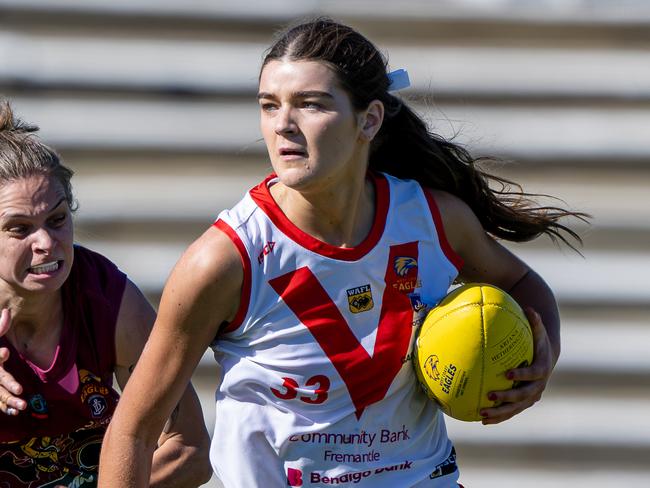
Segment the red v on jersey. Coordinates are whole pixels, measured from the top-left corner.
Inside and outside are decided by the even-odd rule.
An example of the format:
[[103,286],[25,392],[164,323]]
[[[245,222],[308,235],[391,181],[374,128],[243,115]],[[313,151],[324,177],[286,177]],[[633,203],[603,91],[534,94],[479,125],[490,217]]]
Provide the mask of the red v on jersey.
[[409,295],[418,285],[418,246],[417,241],[391,246],[385,277],[385,287],[373,355],[371,357],[353,334],[347,322],[333,301],[308,267],[303,267],[269,281],[271,286],[298,318],[310,331],[332,363],[345,383],[356,409],[357,418],[361,417],[365,407],[383,399],[402,365],[402,359],[407,353],[412,332],[413,311]]

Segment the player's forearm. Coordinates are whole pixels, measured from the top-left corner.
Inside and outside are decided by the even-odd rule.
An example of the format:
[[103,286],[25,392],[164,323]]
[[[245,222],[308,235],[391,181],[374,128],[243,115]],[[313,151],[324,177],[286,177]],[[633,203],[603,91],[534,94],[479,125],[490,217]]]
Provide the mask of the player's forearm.
[[111,423],[104,437],[100,458],[99,477],[98,488],[111,488],[119,486],[121,488],[145,488],[149,486],[151,461],[155,444],[147,446],[145,442],[135,437],[122,434],[114,429]]
[[208,454],[210,445],[187,445],[178,439],[172,438],[166,441],[154,452],[150,482],[151,488],[189,488],[196,487],[208,482],[212,474]]
[[522,308],[531,307],[540,315],[553,349],[554,359],[554,365],[559,357],[561,348],[560,331],[560,318],[556,299],[552,291],[545,281],[532,269],[507,292],[519,303]]

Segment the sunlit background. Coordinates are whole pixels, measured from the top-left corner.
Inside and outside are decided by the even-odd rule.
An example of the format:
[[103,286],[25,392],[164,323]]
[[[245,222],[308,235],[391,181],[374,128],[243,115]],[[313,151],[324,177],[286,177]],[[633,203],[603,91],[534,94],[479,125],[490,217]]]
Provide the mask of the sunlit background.
[[[43,138],[59,150],[76,173],[74,187],[81,207],[77,215],[77,240],[115,260],[157,305],[164,279],[184,248],[210,224],[220,210],[232,205],[270,170],[260,139],[255,92],[260,60],[275,31],[294,19],[322,12],[357,27],[388,54],[391,67],[409,69],[413,87],[403,92],[438,132],[464,143],[476,154],[492,154],[512,161],[493,170],[524,185],[528,191],[555,194],[570,208],[594,214],[591,227],[573,223],[584,238],[583,256],[545,240],[512,247],[547,279],[558,295],[563,318],[563,354],[542,403],[500,426],[448,422],[459,453],[461,480],[467,488],[597,487],[650,486],[650,355],[650,95],[650,2],[643,0],[263,0],[0,0],[0,92],[11,100],[18,115],[41,126]],[[208,354],[195,374],[209,431],[214,417],[213,392],[218,379]]]

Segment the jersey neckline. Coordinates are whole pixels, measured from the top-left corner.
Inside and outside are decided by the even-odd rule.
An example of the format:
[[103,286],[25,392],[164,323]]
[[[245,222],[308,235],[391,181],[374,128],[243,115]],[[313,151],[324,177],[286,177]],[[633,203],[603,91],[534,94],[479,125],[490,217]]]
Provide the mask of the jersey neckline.
[[278,176],[273,173],[269,175],[258,185],[248,192],[257,205],[268,217],[276,227],[288,237],[301,246],[322,256],[345,261],[355,261],[363,257],[375,247],[383,234],[389,209],[390,193],[388,182],[385,175],[369,172],[368,176],[375,188],[375,211],[374,220],[370,231],[364,240],[356,246],[344,248],[332,245],[308,234],[297,227],[284,213],[277,204],[271,194],[269,184]]

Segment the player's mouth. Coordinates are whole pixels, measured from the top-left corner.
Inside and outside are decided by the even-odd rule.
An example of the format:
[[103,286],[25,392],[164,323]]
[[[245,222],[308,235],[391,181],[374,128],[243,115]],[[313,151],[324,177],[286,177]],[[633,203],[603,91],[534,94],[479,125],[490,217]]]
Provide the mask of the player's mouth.
[[53,273],[59,269],[64,261],[52,261],[49,262],[30,267],[28,270],[29,273],[34,274],[48,274]]
[[307,152],[299,148],[293,148],[283,147],[279,149],[279,154],[282,159],[286,160],[300,158],[307,158]]

